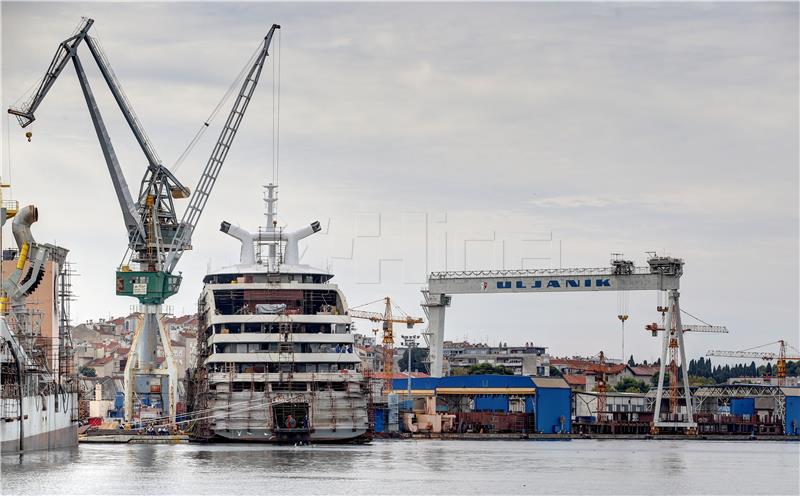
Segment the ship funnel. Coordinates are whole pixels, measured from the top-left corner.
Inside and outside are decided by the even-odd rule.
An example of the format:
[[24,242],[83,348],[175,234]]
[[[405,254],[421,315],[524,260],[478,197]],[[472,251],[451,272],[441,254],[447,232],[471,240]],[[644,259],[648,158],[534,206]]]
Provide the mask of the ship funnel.
[[241,241],[241,245],[240,260],[240,264],[245,265],[255,265],[255,256],[254,245],[255,235],[244,230],[227,222],[223,221],[219,230]]
[[23,245],[27,243],[29,246],[35,242],[31,233],[30,226],[38,220],[38,209],[33,205],[28,205],[19,210],[19,211],[14,218],[12,225],[12,232],[19,249],[22,251]]
[[285,252],[285,263],[291,265],[299,265],[299,249],[298,244],[299,240],[303,239],[321,230],[321,225],[317,220],[312,223],[296,231],[290,232],[285,234],[286,245]]

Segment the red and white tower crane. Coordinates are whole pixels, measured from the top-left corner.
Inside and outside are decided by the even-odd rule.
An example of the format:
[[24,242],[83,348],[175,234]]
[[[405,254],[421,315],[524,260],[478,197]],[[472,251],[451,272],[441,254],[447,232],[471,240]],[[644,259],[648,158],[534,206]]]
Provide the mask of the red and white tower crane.
[[[783,340],[779,340],[774,342],[768,343],[744,350],[736,351],[709,350],[705,356],[710,356],[734,358],[748,358],[759,359],[770,362],[776,360],[776,374],[779,386],[786,386],[786,360],[800,360],[800,351],[788,344]],[[760,348],[774,345],[779,344],[778,352],[756,351]],[[792,349],[792,354],[787,355],[787,348]]]

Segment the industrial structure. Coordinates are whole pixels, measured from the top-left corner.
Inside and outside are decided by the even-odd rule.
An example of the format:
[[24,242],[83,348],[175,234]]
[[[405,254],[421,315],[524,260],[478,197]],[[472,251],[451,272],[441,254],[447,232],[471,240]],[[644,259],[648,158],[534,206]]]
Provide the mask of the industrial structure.
[[[751,358],[760,359],[766,361],[776,360],[776,370],[777,382],[779,386],[786,386],[786,360],[800,360],[800,351],[788,344],[783,340],[779,340],[774,342],[739,351],[731,351],[709,350],[705,356],[710,356],[736,358]],[[779,348],[777,353],[757,349],[778,344]],[[787,347],[793,351],[793,355],[787,355],[786,351]]]
[[[679,299],[679,285],[684,263],[682,259],[652,255],[648,260],[648,267],[635,267],[634,262],[616,257],[612,259],[610,267],[596,268],[505,270],[433,272],[429,275],[427,288],[423,289],[423,307],[428,318],[429,326],[426,335],[429,342],[432,363],[431,372],[432,376],[441,376],[443,372],[443,357],[442,352],[445,312],[453,294],[522,293],[597,291],[661,291],[666,293],[667,302],[663,309],[665,327],[670,331],[663,333],[659,378],[653,426],[654,432],[661,428],[684,429],[689,432],[696,428],[690,400],[684,414],[680,413],[675,404],[667,420],[661,417],[661,402],[668,355],[676,360],[680,356],[680,364],[687,364],[683,337]],[[681,366],[681,380],[685,397],[690,398],[687,366]]]
[[[134,406],[155,406],[153,415],[161,415],[165,409],[173,422],[176,414],[177,373],[172,357],[169,338],[162,325],[162,304],[179,290],[181,275],[174,272],[183,252],[191,248],[192,234],[204,209],[258,82],[277,24],[271,27],[247,72],[242,71],[243,83],[194,192],[190,192],[161,161],[137,117],[97,39],[88,34],[94,20],[84,18],[72,36],[61,42],[41,82],[29,100],[19,108],[10,108],[8,112],[15,115],[23,129],[35,120],[34,114],[67,64],[72,61],[97,135],[121,210],[128,237],[128,248],[123,262],[116,271],[116,294],[137,298],[142,306],[141,319],[135,334],[125,371],[125,417],[130,420],[135,416]],[[135,202],[132,196],[78,53],[78,48],[83,43],[87,46],[129,127],[147,160],[147,166]],[[189,198],[189,203],[179,221],[175,208],[174,200]],[[156,358],[159,340],[165,356],[165,368],[158,365]]]
[[[407,328],[412,329],[415,325],[423,322],[422,318],[411,317],[391,302],[390,297],[385,297],[383,300],[385,308],[383,313],[360,310],[358,308],[376,303],[381,300],[374,301],[348,310],[348,314],[350,317],[382,323],[382,346],[383,348],[382,367],[384,375],[384,381],[383,390],[387,392],[392,391],[392,381],[394,353],[394,344],[393,323],[402,323],[406,324]],[[393,306],[403,315],[401,316],[393,316],[392,311]],[[377,328],[373,331],[377,334]]]

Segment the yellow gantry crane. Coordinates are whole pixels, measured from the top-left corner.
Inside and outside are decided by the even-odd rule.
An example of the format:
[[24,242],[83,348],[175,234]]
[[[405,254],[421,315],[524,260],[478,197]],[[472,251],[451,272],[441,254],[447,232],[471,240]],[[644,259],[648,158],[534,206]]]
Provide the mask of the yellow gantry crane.
[[[404,323],[410,329],[417,324],[423,323],[423,319],[410,316],[396,305],[393,305],[389,296],[385,298],[361,305],[348,310],[347,314],[351,317],[368,320],[372,322],[382,322],[383,337],[382,341],[383,349],[383,371],[386,376],[384,382],[384,391],[392,391],[393,357],[393,348],[394,344],[393,327],[393,323]],[[385,306],[384,313],[360,310],[358,308],[380,302],[383,301]],[[392,310],[393,306],[401,315],[399,316],[393,316]],[[373,330],[377,335],[377,328]]]
[[[786,381],[786,360],[800,360],[800,351],[790,345],[787,344],[785,340],[779,340],[774,342],[769,343],[744,350],[734,351],[709,350],[705,356],[712,356],[734,358],[753,358],[768,361],[776,360],[776,374],[779,386],[784,386]],[[767,346],[775,345],[779,345],[778,353],[763,351],[757,351],[758,348],[763,348]],[[788,346],[793,352],[795,356],[787,356],[786,349]]]

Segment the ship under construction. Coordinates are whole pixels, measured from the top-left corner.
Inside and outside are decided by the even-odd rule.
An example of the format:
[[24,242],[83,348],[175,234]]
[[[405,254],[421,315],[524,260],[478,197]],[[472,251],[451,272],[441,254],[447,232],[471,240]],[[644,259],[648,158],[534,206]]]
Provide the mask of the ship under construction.
[[198,367],[192,374],[189,385],[189,413],[194,420],[192,431],[196,439],[259,442],[364,442],[370,437],[368,410],[369,389],[360,369],[360,359],[356,351],[346,299],[329,272],[299,263],[298,242],[321,230],[318,221],[292,232],[276,226],[276,185],[267,185],[265,194],[267,225],[252,233],[226,222],[221,223],[221,231],[241,241],[240,263],[206,274],[199,304]]

